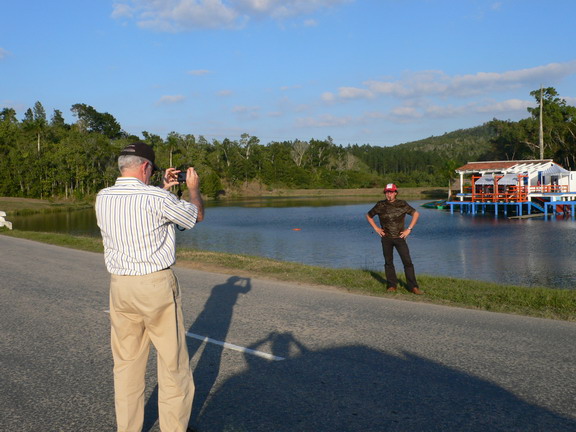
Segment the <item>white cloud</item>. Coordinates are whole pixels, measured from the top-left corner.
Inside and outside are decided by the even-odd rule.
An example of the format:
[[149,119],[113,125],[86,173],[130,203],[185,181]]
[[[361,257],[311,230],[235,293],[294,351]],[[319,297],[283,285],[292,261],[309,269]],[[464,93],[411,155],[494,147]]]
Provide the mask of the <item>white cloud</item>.
[[401,118],[406,120],[411,119],[416,119],[422,117],[422,113],[414,107],[404,106],[400,107],[396,107],[391,110],[391,116],[397,118]]
[[383,117],[396,122],[403,123],[424,118],[449,118],[462,117],[470,115],[485,114],[495,115],[499,113],[505,113],[509,114],[526,112],[526,108],[533,105],[531,102],[518,99],[510,99],[502,101],[495,101],[473,102],[460,105],[450,103],[445,105],[435,104],[422,104],[417,106],[407,105],[393,108]]
[[400,98],[407,98],[418,97],[433,94],[441,94],[445,93],[448,86],[449,77],[441,71],[422,71],[417,73],[412,73],[404,77],[403,80],[394,82],[386,81],[379,81],[371,80],[364,83],[368,88],[371,91],[375,94],[391,95]]
[[132,18],[133,16],[133,8],[126,4],[119,3],[115,3],[113,6],[113,11],[111,15],[113,19],[128,18]]
[[218,95],[216,96],[225,97],[230,96],[234,94],[235,93],[231,90],[229,90],[223,89],[225,90],[221,90],[216,93]]
[[[240,28],[253,19],[280,19],[309,14],[321,9],[338,5],[355,0],[164,0],[124,0],[113,5],[112,18],[135,18],[139,26],[160,31],[169,31],[174,32],[210,28]],[[315,21],[309,19],[305,25],[315,25]]]
[[[428,119],[444,119],[463,118],[467,116],[479,116],[486,117],[486,113],[491,118],[495,115],[504,113],[508,115],[515,115],[521,113],[526,113],[526,108],[534,104],[528,101],[517,99],[509,99],[500,102],[491,100],[461,104],[448,103],[443,105],[422,101],[416,103],[412,101],[407,101],[401,105],[391,107],[385,110],[370,111],[352,116],[337,116],[330,114],[326,114],[315,116],[301,117],[296,120],[296,127],[309,128],[331,128],[353,126],[363,126],[380,124],[384,121],[399,124],[419,123]],[[331,98],[327,95],[326,99]]]
[[9,51],[6,50],[0,47],[0,60],[4,59],[6,57],[10,54]]
[[338,127],[350,125],[354,120],[350,117],[342,117],[334,116],[329,114],[325,114],[317,117],[311,117],[301,118],[297,119],[296,124],[297,127],[312,127],[316,128],[325,127]]
[[352,87],[341,87],[339,89],[338,96],[343,99],[352,99],[367,98],[369,99],[375,97],[374,93],[369,90],[356,88]]
[[321,99],[327,102],[332,102],[336,100],[336,96],[334,93],[330,92],[325,92],[321,95]]
[[281,91],[285,91],[298,89],[302,88],[302,86],[297,84],[295,85],[287,86],[289,85],[281,86],[280,89]]
[[576,61],[561,63],[553,63],[532,68],[503,72],[505,73],[485,73],[481,72],[471,75],[456,76],[452,81],[451,87],[454,92],[460,95],[476,94],[482,92],[512,89],[527,85],[539,85],[543,82],[550,82],[557,81],[567,76],[576,74]]
[[170,105],[182,102],[186,99],[183,95],[164,95],[158,100],[157,104],[160,105]]
[[211,73],[211,71],[207,70],[191,70],[187,72],[187,74],[195,76],[201,76],[206,75]]
[[452,118],[461,117],[478,114],[489,114],[492,116],[501,113],[513,114],[514,113],[525,113],[527,107],[535,105],[528,101],[517,99],[509,99],[502,101],[471,102],[461,105],[451,104],[443,105],[433,104],[417,106],[402,106],[391,109],[389,113],[383,116],[388,119],[400,123],[404,123],[423,118]]
[[260,108],[258,107],[244,106],[236,106],[232,108],[232,112],[238,115],[240,118],[248,120],[254,120],[260,118]]
[[250,16],[262,15],[267,17],[278,18],[283,18],[312,13],[318,9],[335,6],[351,1],[349,0],[234,0],[232,3],[243,13]]
[[327,101],[373,98],[379,96],[391,96],[402,99],[419,99],[427,97],[452,97],[465,98],[477,95],[512,90],[528,86],[538,87],[541,83],[557,82],[563,78],[576,74],[576,60],[563,63],[553,63],[537,67],[503,72],[479,72],[475,74],[456,75],[452,76],[440,71],[425,71],[408,74],[398,81],[386,81],[370,80],[362,83],[364,87],[340,87],[336,95],[332,92],[326,92],[321,95],[322,100]]
[[436,118],[449,118],[460,117],[465,115],[476,110],[472,105],[456,106],[452,105],[442,106],[434,105],[426,108],[425,113],[427,117]]
[[526,112],[527,108],[535,105],[535,101],[528,101],[517,99],[510,99],[504,101],[492,103],[480,106],[477,108],[477,112],[484,113],[486,112],[489,113],[520,111]]

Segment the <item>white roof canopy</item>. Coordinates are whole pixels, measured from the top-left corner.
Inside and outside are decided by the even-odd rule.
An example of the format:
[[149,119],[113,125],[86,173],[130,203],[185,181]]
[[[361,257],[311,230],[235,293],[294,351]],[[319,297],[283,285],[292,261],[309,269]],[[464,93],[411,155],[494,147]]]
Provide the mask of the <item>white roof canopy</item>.
[[514,173],[508,173],[498,180],[498,184],[501,185],[510,185],[514,186],[518,185],[519,179],[518,180],[518,175]]
[[550,167],[544,171],[542,173],[543,176],[560,175],[569,175],[570,173],[571,172],[567,170],[558,165],[555,164]]
[[475,185],[493,185],[494,183],[494,178],[492,174],[485,174],[475,182]]
[[500,175],[486,174],[479,178],[475,183],[475,185],[494,185],[495,179],[495,175],[497,180],[498,185],[507,186],[515,186],[519,184],[518,174],[514,173],[506,173],[508,174]]

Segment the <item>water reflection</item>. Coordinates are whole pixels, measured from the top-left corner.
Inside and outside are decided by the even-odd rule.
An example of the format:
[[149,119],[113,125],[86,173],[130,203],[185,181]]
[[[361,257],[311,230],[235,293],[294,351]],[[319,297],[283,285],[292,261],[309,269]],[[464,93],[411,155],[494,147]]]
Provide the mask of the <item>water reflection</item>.
[[[421,213],[421,218],[409,240],[413,260],[418,274],[439,275],[532,286],[540,285],[571,289],[576,288],[576,247],[576,221],[569,219],[525,219],[511,220],[501,217],[462,215],[419,207],[424,201],[412,201]],[[324,205],[330,200],[314,201],[307,199],[304,206],[283,206],[287,203],[296,204],[293,200],[264,200],[265,206],[257,206],[258,200],[246,202],[247,206],[212,206],[207,209],[206,219],[193,230],[178,234],[178,245],[204,250],[246,254],[333,268],[358,268],[383,271],[383,261],[379,239],[364,219],[364,215],[372,206],[375,201],[338,205]],[[98,236],[94,212],[89,210],[66,213],[13,217],[14,227],[23,230],[51,231]]]

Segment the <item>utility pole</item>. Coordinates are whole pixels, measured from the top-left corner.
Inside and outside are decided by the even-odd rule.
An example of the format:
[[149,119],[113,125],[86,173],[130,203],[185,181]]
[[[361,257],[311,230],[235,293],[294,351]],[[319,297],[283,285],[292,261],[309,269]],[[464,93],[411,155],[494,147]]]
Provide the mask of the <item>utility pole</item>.
[[540,160],[544,160],[544,152],[543,131],[543,89],[541,84],[540,99],[540,105],[539,126],[539,140],[540,156]]

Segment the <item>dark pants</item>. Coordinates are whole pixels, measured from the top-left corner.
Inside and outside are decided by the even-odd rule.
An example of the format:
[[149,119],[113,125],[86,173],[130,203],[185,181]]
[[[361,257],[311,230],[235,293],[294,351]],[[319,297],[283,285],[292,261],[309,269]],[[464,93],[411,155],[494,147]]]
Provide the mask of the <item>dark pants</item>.
[[385,236],[381,238],[383,253],[385,261],[385,271],[388,287],[397,287],[398,280],[393,260],[394,258],[393,251],[395,247],[402,261],[409,291],[418,286],[416,280],[414,268],[410,255],[409,249],[406,240],[401,238],[393,238]]

